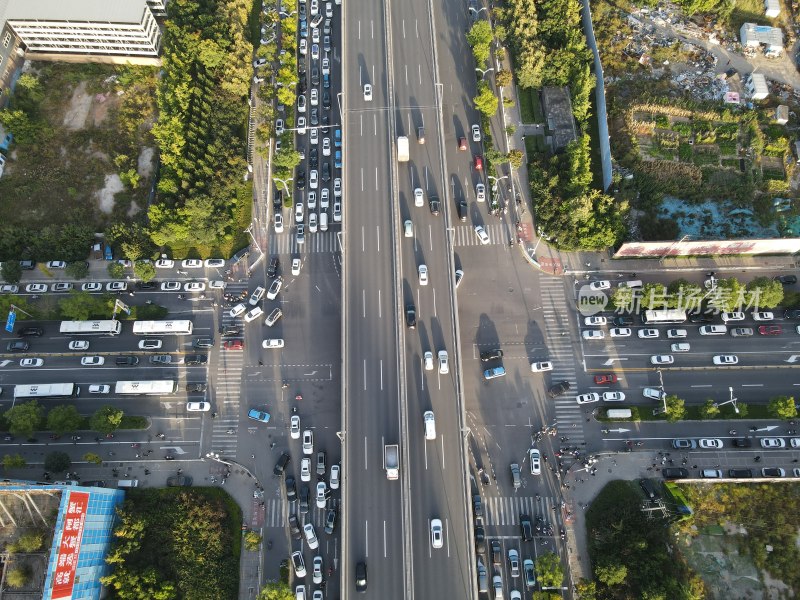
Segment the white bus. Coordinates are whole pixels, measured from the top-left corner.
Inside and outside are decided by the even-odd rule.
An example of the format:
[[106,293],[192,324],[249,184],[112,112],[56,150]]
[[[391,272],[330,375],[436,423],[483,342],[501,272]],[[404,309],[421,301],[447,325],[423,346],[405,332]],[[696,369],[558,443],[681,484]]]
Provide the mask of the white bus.
[[673,309],[665,309],[661,310],[646,310],[642,315],[643,322],[647,324],[678,324],[686,322],[687,318],[685,310]]
[[67,335],[107,335],[112,336],[121,334],[122,329],[122,325],[121,321],[113,320],[99,320],[95,321],[62,321],[60,327],[60,333]]
[[138,335],[154,336],[163,335],[191,335],[193,330],[193,325],[191,321],[187,320],[167,320],[163,321],[135,321],[133,325],[133,334]]
[[177,389],[177,382],[173,380],[154,380],[150,381],[117,381],[115,388],[115,393],[119,395],[166,395],[175,393]]
[[14,398],[47,398],[70,397],[76,395],[76,386],[72,383],[51,383],[49,384],[19,385],[14,385]]

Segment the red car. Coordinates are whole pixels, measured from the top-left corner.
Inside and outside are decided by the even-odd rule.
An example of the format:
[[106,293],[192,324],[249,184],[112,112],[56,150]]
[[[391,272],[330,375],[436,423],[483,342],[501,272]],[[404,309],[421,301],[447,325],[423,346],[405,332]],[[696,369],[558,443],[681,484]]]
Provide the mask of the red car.
[[223,343],[223,349],[228,350],[243,350],[244,345],[242,340],[229,340]]
[[483,160],[481,156],[475,156],[474,159],[474,168],[480,172],[483,168]]
[[601,375],[596,375],[594,378],[594,382],[599,385],[606,384],[610,384],[617,383],[618,379],[615,374],[605,374]]
[[782,332],[782,327],[779,325],[761,325],[758,330],[761,335],[771,336],[780,335]]
[[458,138],[458,150],[461,151],[466,151],[467,149],[467,142],[465,137],[462,137]]

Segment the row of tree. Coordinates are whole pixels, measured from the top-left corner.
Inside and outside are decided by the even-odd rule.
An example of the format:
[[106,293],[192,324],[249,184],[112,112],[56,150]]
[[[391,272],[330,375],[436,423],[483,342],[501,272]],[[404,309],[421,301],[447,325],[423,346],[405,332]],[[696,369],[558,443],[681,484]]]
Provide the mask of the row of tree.
[[[59,297],[55,306],[48,303],[39,304],[40,300],[33,300],[30,296],[0,295],[0,314],[6,315],[10,312],[12,305],[18,309],[18,324],[29,315],[36,320],[77,320],[110,319],[113,313],[116,296],[110,293],[97,295],[73,290],[65,297]],[[164,318],[169,312],[165,307],[154,304],[130,305],[130,314],[118,311],[116,315],[117,320],[156,319]],[[50,300],[56,297],[50,296]]]
[[[35,400],[15,404],[0,416],[2,426],[12,434],[29,438],[36,431],[50,431],[59,436],[77,431],[90,429],[106,435],[114,432],[123,425],[124,413],[121,409],[110,405],[103,406],[88,418],[80,414],[74,405],[63,405],[55,406],[48,411]],[[133,418],[133,422],[140,426],[145,425],[144,421],[138,418]]]

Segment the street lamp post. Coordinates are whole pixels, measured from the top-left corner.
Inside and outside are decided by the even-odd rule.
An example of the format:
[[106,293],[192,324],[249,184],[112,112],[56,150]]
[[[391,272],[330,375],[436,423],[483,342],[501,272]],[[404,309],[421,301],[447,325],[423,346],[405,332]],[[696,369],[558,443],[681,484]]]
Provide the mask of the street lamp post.
[[687,234],[688,235],[685,235],[679,240],[670,245],[668,249],[665,252],[659,259],[659,263],[662,263],[674,246],[681,243],[691,236]]
[[284,11],[280,11],[280,13],[279,13],[282,17],[287,18],[293,15],[297,14],[297,11],[292,11],[288,13]]
[[508,174],[498,178],[496,177],[491,176],[487,176],[487,179],[491,180],[493,182],[492,185],[492,190],[493,192],[497,192],[498,188],[498,183],[503,180],[509,178]]
[[484,75],[487,73],[495,70],[494,67],[491,67],[485,70],[481,69],[476,67],[475,69],[476,71],[481,73],[482,78],[486,76]]
[[283,186],[286,193],[288,197],[292,197],[289,191],[288,183],[289,181],[293,181],[293,178],[289,178],[285,180],[278,178],[273,176],[273,181],[279,182],[284,185]]
[[719,403],[713,403],[712,406],[716,408],[729,404],[732,404],[736,414],[739,414],[739,410],[737,405],[738,399],[733,396],[733,388],[729,386],[730,399],[726,401]]
[[475,17],[483,11],[487,11],[488,9],[487,7],[483,7],[479,9],[476,9],[472,7],[469,7],[469,11],[473,13],[474,13]]

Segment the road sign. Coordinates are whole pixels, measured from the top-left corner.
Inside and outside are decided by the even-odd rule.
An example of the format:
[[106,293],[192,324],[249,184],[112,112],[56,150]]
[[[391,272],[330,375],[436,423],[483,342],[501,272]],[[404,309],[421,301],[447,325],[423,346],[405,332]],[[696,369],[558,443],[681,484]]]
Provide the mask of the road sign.
[[16,312],[12,310],[8,313],[5,329],[8,333],[13,333],[13,329],[15,324],[16,318]]

